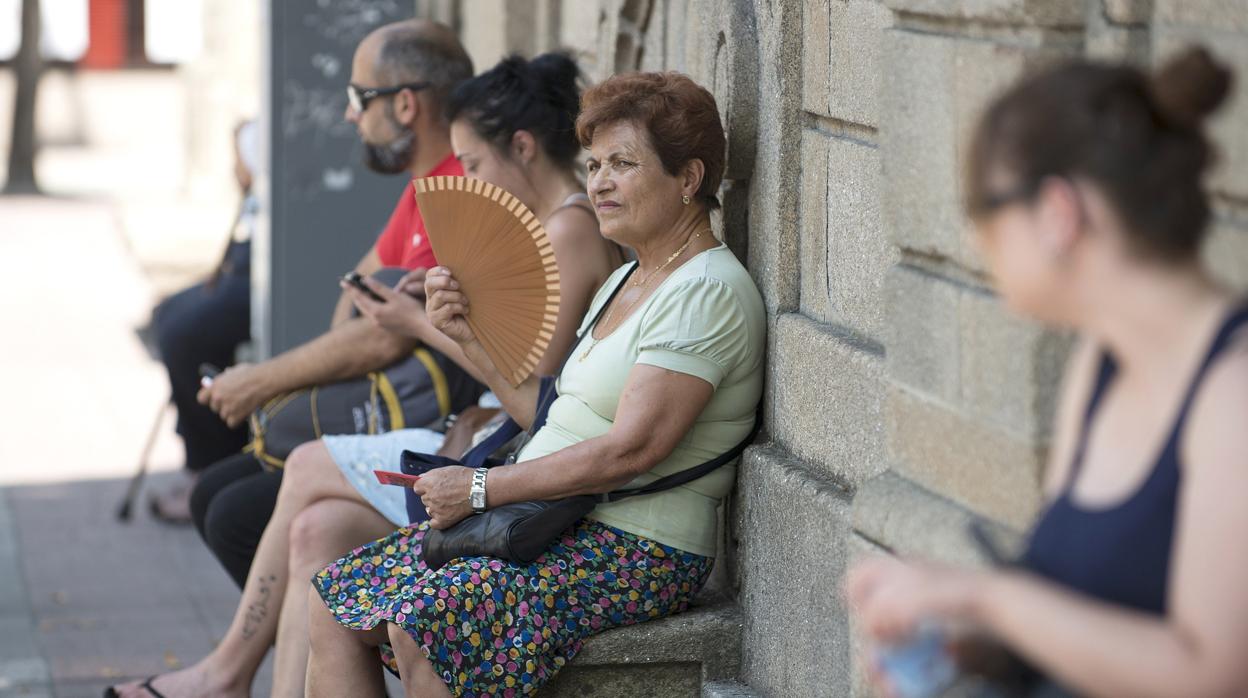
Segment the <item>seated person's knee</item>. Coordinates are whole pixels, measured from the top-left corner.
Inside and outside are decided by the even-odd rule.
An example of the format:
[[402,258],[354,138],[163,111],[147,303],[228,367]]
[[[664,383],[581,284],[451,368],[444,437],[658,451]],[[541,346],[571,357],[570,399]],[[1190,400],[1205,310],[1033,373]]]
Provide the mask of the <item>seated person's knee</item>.
[[319,440],[303,443],[295,447],[286,459],[284,467],[284,479],[288,479],[301,477],[308,470],[312,469],[320,454],[325,450],[323,444]]
[[201,340],[201,324],[195,314],[190,312],[166,312],[158,315],[154,323],[156,341],[162,357],[172,357],[177,356],[184,352],[194,349],[196,344]]
[[336,541],[335,532],[342,527],[342,523],[336,515],[337,508],[312,505],[295,515],[291,521],[289,533],[289,557],[292,568],[298,568],[311,564],[319,568],[344,551],[340,550],[324,550],[326,541]]
[[196,481],[192,488],[189,503],[192,519],[201,536],[206,538],[207,532],[207,520],[213,498],[219,493],[219,488],[202,486],[205,482],[201,479]]
[[324,445],[319,440],[301,444],[294,448],[284,463],[281,487],[279,493],[280,497],[298,496],[307,489],[307,485],[315,478],[315,474],[321,455],[325,453]]

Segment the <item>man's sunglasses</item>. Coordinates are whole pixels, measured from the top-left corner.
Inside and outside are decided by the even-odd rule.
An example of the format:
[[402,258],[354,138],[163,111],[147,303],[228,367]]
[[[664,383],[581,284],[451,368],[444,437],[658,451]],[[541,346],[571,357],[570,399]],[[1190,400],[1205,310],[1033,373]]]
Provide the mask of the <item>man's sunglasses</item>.
[[347,86],[348,103],[351,109],[358,113],[362,113],[367,107],[370,101],[378,97],[396,94],[404,90],[419,91],[430,86],[429,82],[419,82],[406,84],[385,88],[362,88],[353,84]]

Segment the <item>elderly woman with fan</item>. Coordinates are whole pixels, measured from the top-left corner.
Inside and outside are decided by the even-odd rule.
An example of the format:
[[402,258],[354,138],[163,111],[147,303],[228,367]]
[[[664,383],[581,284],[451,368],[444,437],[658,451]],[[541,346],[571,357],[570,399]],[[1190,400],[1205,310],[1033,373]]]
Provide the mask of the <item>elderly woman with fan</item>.
[[434,568],[426,564],[429,542],[521,503],[561,502],[669,481],[718,463],[750,434],[763,384],[765,317],[760,295],[745,269],[711,231],[710,219],[723,169],[726,145],[716,105],[710,93],[679,73],[641,73],[613,77],[586,92],[576,131],[589,150],[587,188],[604,236],[635,251],[638,262],[619,268],[597,293],[558,381],[556,399],[537,407],[543,383],[533,376],[515,386],[478,335],[499,329],[470,323],[475,301],[463,292],[452,268],[431,269],[426,282],[429,320],[463,349],[516,421],[525,426],[544,423],[509,463],[480,471],[454,465],[428,471],[415,485],[432,519],[358,549],[316,575],[310,611],[309,695],[382,695],[375,649],[403,678],[409,695],[528,695],[551,679],[592,633],[685,610],[710,573],[717,542],[717,509],[736,476],[729,465],[655,493],[602,504],[554,537],[536,559],[528,562],[501,555],[458,556]]

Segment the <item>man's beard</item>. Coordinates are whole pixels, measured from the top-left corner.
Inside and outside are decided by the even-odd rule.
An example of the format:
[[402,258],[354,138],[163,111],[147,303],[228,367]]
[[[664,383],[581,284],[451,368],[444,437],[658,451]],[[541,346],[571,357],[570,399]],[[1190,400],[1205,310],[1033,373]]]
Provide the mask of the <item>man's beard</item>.
[[415,139],[414,131],[403,126],[391,118],[391,122],[401,134],[386,144],[375,144],[364,142],[364,163],[370,170],[383,174],[396,174],[407,170],[411,164],[413,157],[413,146]]

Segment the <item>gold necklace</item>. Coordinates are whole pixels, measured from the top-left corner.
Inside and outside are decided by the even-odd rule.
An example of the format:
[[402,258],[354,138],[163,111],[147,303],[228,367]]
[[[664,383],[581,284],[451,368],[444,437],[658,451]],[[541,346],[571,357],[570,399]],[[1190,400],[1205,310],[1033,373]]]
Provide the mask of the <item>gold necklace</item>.
[[[708,229],[698,231],[688,239],[684,245],[671,255],[658,267],[647,275],[639,282],[634,282],[633,285],[642,287],[635,299],[619,312],[623,317],[643,298],[651,280],[655,277],[688,249],[692,242],[700,237],[701,233]],[[579,358],[577,363],[585,361],[592,351],[601,340],[592,336],[593,328],[590,329],[590,336],[591,344]],[[610,327],[613,319],[616,315],[617,306],[613,305],[608,309],[603,323],[604,327]],[[608,335],[614,330],[608,330]]]
[[633,287],[643,286],[649,282],[654,276],[660,272],[679,256],[691,245],[693,241],[700,237],[703,230],[699,230],[687,240],[685,244],[668,257],[661,265],[641,279],[632,282]]

